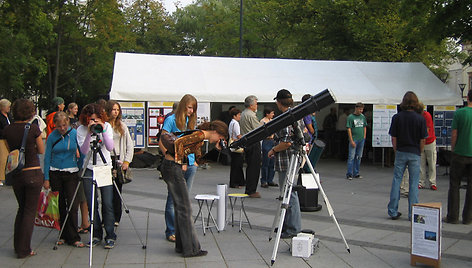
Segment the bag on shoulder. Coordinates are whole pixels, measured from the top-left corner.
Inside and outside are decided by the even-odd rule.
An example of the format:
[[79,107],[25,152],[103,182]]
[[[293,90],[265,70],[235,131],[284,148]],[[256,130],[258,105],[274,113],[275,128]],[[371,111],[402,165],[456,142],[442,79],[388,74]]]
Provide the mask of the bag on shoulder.
[[31,125],[29,122],[25,126],[21,148],[10,151],[7,157],[7,160],[5,168],[5,185],[12,185],[14,177],[24,168],[25,164],[25,149],[27,136]]
[[116,177],[118,181],[122,184],[126,184],[131,182],[132,180],[132,173],[130,169],[124,170],[121,167],[117,169],[117,177]]

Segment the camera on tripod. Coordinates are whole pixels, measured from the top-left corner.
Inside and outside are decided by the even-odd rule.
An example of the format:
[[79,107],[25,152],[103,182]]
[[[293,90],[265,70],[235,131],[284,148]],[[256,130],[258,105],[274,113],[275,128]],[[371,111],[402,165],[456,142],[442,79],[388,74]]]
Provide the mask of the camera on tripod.
[[103,132],[103,130],[104,130],[102,125],[98,124],[94,124],[90,126],[90,131],[94,134],[98,134]]

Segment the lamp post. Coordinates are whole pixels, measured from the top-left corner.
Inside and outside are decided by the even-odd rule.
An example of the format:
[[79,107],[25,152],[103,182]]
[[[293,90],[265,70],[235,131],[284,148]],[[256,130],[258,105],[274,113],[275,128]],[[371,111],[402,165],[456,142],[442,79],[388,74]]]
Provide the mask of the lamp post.
[[239,36],[239,57],[242,58],[242,46],[243,39],[242,41],[243,35],[243,0],[240,0],[240,19]]
[[464,97],[464,91],[466,84],[462,83],[459,83],[458,85],[461,91],[463,102],[466,103],[467,101],[466,97]]

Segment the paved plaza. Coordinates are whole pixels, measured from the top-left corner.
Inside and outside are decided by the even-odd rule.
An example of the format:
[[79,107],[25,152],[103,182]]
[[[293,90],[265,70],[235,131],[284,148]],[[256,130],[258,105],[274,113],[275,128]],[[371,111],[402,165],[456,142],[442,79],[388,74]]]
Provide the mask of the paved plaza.
[[[393,169],[365,162],[361,166],[362,179],[345,180],[345,162],[323,159],[317,164],[323,187],[333,207],[337,218],[351,250],[351,255],[347,252],[336,227],[326,210],[320,194],[319,201],[324,207],[320,212],[302,212],[302,227],[314,230],[320,241],[320,249],[308,259],[293,257],[289,251],[291,240],[281,240],[274,267],[410,267],[410,224],[405,215],[393,222],[386,214]],[[144,250],[128,216],[124,213],[121,223],[116,232],[118,236],[115,248],[109,251],[98,245],[93,250],[93,267],[266,267],[270,266],[274,241],[268,242],[269,233],[277,208],[278,187],[258,188],[263,198],[257,199],[247,199],[244,204],[253,228],[243,224],[243,231],[238,233],[238,227],[226,226],[225,230],[219,233],[213,228],[204,236],[200,226],[196,228],[203,249],[210,251],[206,257],[184,258],[174,252],[174,244],[165,239],[164,209],[167,192],[166,184],[159,178],[155,169],[134,169],[134,181],[123,187],[123,196],[138,231],[146,246]],[[24,259],[16,259],[13,249],[13,226],[17,204],[11,187],[2,186],[0,190],[0,267],[88,267],[89,248],[76,248],[64,245],[53,251],[58,231],[35,226],[31,245],[38,255]],[[454,224],[443,224],[442,241],[442,267],[472,267],[472,225]],[[229,166],[211,163],[208,169],[199,168],[191,191],[194,217],[198,211],[197,202],[192,198],[197,194],[216,194],[216,185],[222,183],[229,183]],[[449,176],[438,176],[438,191],[424,189],[419,192],[419,202],[442,202],[444,216],[446,212]],[[401,198],[398,210],[407,216],[407,199]],[[238,192],[243,193],[245,189],[229,189],[229,193]],[[446,170],[442,167],[437,169],[439,175],[444,174]],[[461,207],[466,193],[461,189]],[[88,242],[88,235],[82,235],[83,242]],[[216,217],[216,206],[212,210]]]

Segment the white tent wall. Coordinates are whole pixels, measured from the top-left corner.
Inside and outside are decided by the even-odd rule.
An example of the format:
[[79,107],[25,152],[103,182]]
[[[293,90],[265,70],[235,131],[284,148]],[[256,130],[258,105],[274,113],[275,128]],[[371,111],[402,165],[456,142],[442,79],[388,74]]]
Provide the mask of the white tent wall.
[[313,95],[327,88],[334,93],[337,103],[353,103],[360,102],[374,104],[399,104],[405,92],[411,90],[415,92],[425,105],[462,105],[461,95],[459,91],[451,90],[421,63],[404,63],[306,60],[237,58],[190,56],[175,56],[122,53],[116,53],[114,70],[110,98],[122,101],[179,101],[184,94],[193,94],[200,102],[219,102],[240,103],[249,95],[256,95],[260,102],[272,102],[277,91],[282,88],[290,89],[295,100],[300,100],[303,95],[308,93]]

